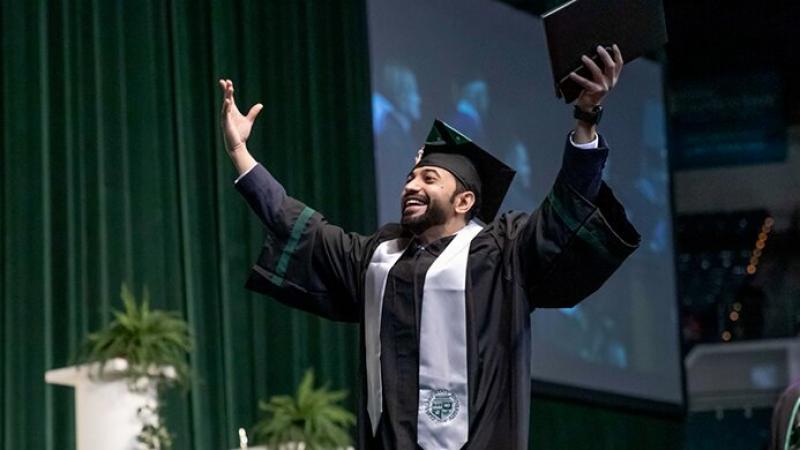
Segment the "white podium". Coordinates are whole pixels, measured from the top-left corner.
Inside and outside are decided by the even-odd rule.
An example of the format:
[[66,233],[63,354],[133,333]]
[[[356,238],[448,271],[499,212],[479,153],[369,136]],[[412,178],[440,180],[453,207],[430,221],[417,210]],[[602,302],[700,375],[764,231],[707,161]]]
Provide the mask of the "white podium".
[[142,428],[142,422],[138,415],[139,408],[149,405],[154,407],[157,403],[157,393],[152,385],[142,392],[131,392],[128,382],[121,375],[127,368],[127,362],[123,359],[115,359],[107,362],[102,378],[90,377],[90,374],[97,374],[97,364],[69,367],[47,371],[45,377],[46,383],[75,387],[75,410],[77,450],[135,450],[137,446],[137,436]]

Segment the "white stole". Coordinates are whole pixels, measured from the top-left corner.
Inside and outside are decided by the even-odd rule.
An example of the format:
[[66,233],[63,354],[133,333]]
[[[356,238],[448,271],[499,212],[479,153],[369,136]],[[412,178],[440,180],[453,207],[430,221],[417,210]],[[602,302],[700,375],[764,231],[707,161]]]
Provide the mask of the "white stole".
[[[420,323],[418,443],[424,449],[459,449],[466,443],[468,435],[468,386],[466,318],[466,275],[470,243],[483,227],[473,221],[459,231],[427,271],[424,285]],[[365,295],[365,342],[368,397],[367,404],[373,435],[376,433],[382,411],[382,387],[380,357],[380,325],[383,301],[388,273],[406,249],[408,241],[403,238],[381,243],[375,250],[366,274]]]

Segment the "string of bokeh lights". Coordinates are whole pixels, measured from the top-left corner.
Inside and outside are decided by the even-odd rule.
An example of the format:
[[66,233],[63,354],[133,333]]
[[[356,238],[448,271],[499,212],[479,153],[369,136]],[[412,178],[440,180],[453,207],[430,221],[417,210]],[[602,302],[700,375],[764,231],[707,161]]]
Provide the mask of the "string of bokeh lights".
[[[754,276],[757,272],[760,259],[766,246],[767,241],[774,225],[774,218],[767,216],[764,220],[753,249],[751,255],[749,263],[746,269],[746,273],[750,276]],[[728,316],[731,322],[735,323],[741,319],[742,309],[742,304],[738,301],[733,304]],[[732,333],[728,330],[723,330],[721,337],[723,341],[728,342],[732,339]]]

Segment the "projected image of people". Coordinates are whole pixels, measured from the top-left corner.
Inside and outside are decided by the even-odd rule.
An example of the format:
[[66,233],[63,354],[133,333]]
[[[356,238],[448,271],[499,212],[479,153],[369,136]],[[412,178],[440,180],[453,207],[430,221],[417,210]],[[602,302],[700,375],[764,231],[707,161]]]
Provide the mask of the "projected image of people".
[[[376,151],[375,153],[376,167],[404,167],[412,162],[408,150],[419,144],[411,133],[413,123],[420,119],[422,99],[419,94],[416,77],[412,70],[407,66],[397,62],[391,62],[384,65],[380,73],[380,89],[374,92],[372,97],[373,127]],[[401,191],[404,184],[402,178],[394,176],[385,176],[379,171],[376,177],[379,198],[396,197]],[[380,216],[396,214],[396,205],[381,204]]]
[[539,332],[546,335],[557,335],[560,339],[553,339],[550,344],[563,353],[575,355],[585,362],[607,364],[623,369],[628,366],[628,352],[615,318],[596,306],[596,302],[586,302],[571,308],[560,308],[557,315],[539,325]]
[[530,152],[525,144],[519,138],[514,138],[505,155],[504,161],[516,170],[517,174],[503,204],[504,210],[524,210],[534,208],[536,196],[534,188],[532,164]]
[[447,123],[470,137],[477,142],[484,142],[486,139],[484,120],[488,112],[489,106],[489,88],[486,82],[480,79],[475,79],[467,82],[458,89],[458,95],[455,106],[455,111],[449,114],[446,119]]
[[644,107],[644,116],[642,122],[642,136],[653,136],[644,142],[640,157],[639,173],[635,182],[635,190],[641,197],[642,201],[637,203],[642,209],[636,212],[641,216],[645,242],[644,247],[653,255],[662,255],[668,250],[667,246],[671,244],[669,240],[668,189],[667,151],[663,129],[664,113],[662,105],[649,101]]

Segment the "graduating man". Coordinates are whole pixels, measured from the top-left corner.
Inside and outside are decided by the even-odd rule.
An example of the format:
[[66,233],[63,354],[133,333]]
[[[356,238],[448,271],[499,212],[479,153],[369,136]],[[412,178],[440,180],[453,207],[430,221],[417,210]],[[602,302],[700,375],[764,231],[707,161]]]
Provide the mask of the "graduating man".
[[307,205],[287,195],[282,186],[249,153],[245,144],[262,105],[256,104],[245,117],[236,107],[231,80],[219,80],[224,94],[221,122],[227,151],[240,175],[234,184],[266,228],[266,243],[248,278],[247,287],[296,308],[334,320],[359,323],[361,332],[360,358],[362,371],[358,447],[364,449],[526,449],[528,444],[531,339],[530,314],[537,307],[571,307],[599,288],[638,245],[640,237],[628,222],[623,209],[600,177],[608,149],[596,130],[602,100],[617,81],[624,63],[616,45],[611,54],[598,47],[604,70],[585,57],[593,79],[570,75],[585,88],[575,105],[576,127],[567,139],[563,165],[550,194],[533,213],[510,212],[495,216],[515,172],[444,123],[436,120],[414,166],[410,168],[401,197],[401,223],[384,225],[369,237],[343,231]]

